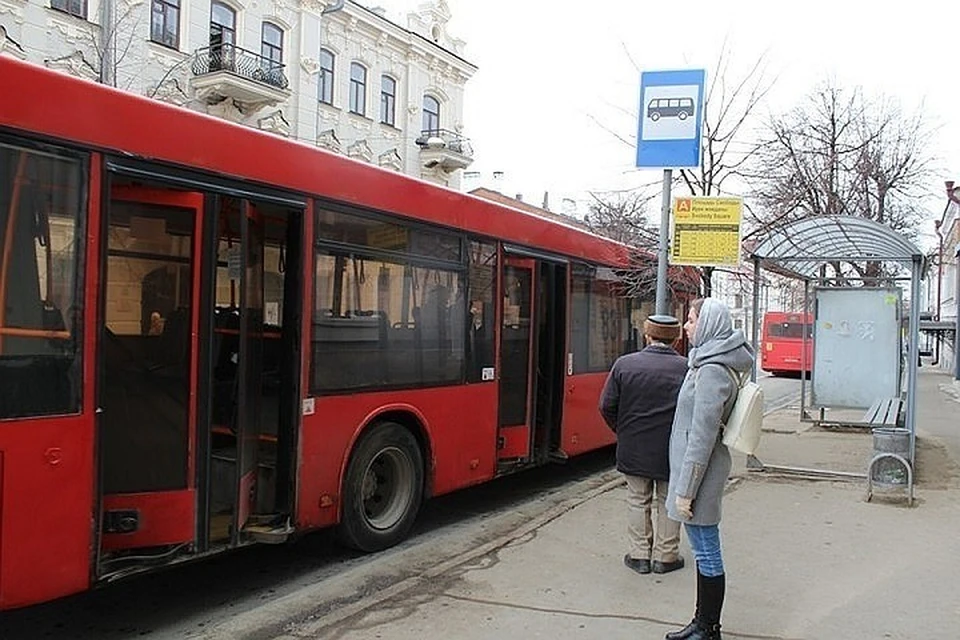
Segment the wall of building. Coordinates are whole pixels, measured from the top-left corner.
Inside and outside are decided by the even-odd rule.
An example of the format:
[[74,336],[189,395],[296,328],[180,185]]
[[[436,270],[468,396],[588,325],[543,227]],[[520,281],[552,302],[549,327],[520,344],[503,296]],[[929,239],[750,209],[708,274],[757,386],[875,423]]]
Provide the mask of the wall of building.
[[[956,323],[958,311],[958,279],[960,279],[960,259],[957,255],[960,250],[960,188],[948,190],[948,201],[940,222],[940,231],[943,237],[943,261],[939,292],[940,305],[938,310],[940,322]],[[956,372],[957,340],[956,336],[949,336],[941,342],[941,354],[938,365],[944,370]]]
[[[403,27],[376,11],[347,0],[341,9],[324,14],[334,0],[265,1],[223,0],[236,14],[236,46],[257,55],[261,53],[262,25],[267,20],[283,30],[283,71],[290,84],[285,99],[246,104],[195,90],[192,81],[206,70],[194,68],[195,55],[210,44],[211,0],[179,0],[178,42],[175,48],[151,40],[151,21],[156,0],[85,0],[33,0],[0,0],[0,55],[10,55],[79,76],[319,146],[368,162],[458,188],[462,170],[441,166],[425,167],[417,141],[421,136],[423,95],[430,95],[440,102],[440,127],[465,138],[463,118],[464,88],[477,68],[463,58],[463,42],[446,33],[450,12],[445,0],[430,0],[408,15]],[[348,113],[350,62],[360,62],[367,70],[365,116]],[[319,55],[322,47],[336,54],[333,104],[321,104],[318,94]],[[385,73],[397,80],[396,117],[392,126],[380,122],[381,78]],[[83,8],[81,18],[51,7],[53,3]],[[473,151],[465,152],[460,160],[469,163]]]

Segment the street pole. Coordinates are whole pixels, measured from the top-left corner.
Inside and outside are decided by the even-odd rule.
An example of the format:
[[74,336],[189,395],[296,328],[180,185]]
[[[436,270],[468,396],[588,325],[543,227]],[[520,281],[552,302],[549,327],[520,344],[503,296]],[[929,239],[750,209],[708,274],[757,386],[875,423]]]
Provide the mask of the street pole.
[[664,315],[669,313],[667,302],[667,288],[669,228],[670,222],[672,169],[664,169],[662,191],[662,201],[660,230],[658,250],[658,262],[655,309],[657,314]]
[[955,270],[956,290],[955,294],[956,310],[956,323],[954,337],[954,358],[955,380],[960,382],[960,244],[957,244],[955,254]]

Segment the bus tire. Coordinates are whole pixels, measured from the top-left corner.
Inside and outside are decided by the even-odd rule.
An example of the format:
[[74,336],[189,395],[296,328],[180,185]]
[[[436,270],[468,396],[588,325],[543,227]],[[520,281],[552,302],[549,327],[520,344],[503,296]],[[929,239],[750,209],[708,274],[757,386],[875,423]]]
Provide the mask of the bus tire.
[[424,470],[423,455],[415,436],[402,425],[392,422],[382,422],[375,425],[363,436],[355,448],[348,465],[343,491],[343,507],[338,532],[341,541],[348,546],[366,552],[378,551],[395,545],[407,536],[417,516],[424,494]]

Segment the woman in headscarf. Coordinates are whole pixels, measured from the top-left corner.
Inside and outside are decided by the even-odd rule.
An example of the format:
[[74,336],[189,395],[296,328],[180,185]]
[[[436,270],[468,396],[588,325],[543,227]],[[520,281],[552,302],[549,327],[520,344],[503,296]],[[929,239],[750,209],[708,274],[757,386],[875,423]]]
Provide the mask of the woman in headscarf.
[[741,330],[733,330],[729,309],[722,303],[710,298],[693,301],[684,328],[692,346],[688,358],[689,370],[680,391],[670,439],[670,482],[666,503],[669,517],[683,523],[697,566],[697,592],[696,611],[692,622],[683,629],[666,635],[666,640],[720,640],[720,617],[725,591],[725,574],[722,558],[719,531],[722,497],[731,467],[730,453],[722,441],[722,423],[728,416],[736,399],[740,374],[751,371],[755,361],[754,353]]

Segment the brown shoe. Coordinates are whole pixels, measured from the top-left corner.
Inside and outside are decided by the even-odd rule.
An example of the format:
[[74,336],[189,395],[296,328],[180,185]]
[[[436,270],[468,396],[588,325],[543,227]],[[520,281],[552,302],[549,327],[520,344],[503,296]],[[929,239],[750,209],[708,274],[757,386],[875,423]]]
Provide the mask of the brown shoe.
[[653,561],[651,567],[652,573],[663,574],[678,570],[685,566],[685,562],[683,556],[678,556],[676,560],[669,562]]
[[651,571],[651,562],[647,559],[635,559],[628,554],[624,556],[624,565],[640,574],[649,574]]

